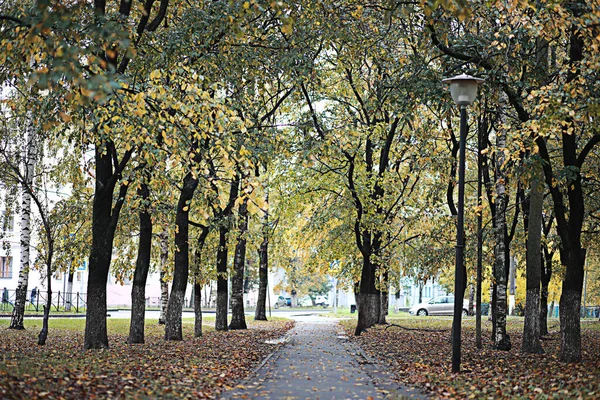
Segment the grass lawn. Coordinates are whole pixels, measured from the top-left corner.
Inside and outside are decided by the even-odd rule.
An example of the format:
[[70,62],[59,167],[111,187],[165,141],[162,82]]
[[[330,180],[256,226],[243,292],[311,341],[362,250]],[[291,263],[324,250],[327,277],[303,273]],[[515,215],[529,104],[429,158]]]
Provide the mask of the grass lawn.
[[521,353],[523,317],[509,317],[507,324],[512,344],[512,350],[508,352],[493,350],[491,339],[491,324],[485,316],[482,321],[483,329],[483,349],[477,349],[475,345],[475,317],[463,317],[462,344],[462,374],[451,374],[452,349],[450,340],[452,317],[414,317],[403,314],[391,314],[387,321],[398,326],[378,326],[370,329],[358,337],[352,336],[356,323],[355,319],[343,319],[341,323],[348,332],[350,338],[358,344],[371,357],[390,369],[398,382],[408,386],[420,387],[435,398],[518,399],[585,399],[600,398],[600,322],[596,320],[582,320],[582,339],[583,361],[578,364],[566,364],[558,361],[560,342],[559,319],[549,319],[550,334],[542,342],[545,355],[525,355]]
[[49,323],[50,329],[46,346],[37,346],[37,338],[42,320],[25,319],[25,331],[7,330],[10,320],[0,320],[0,399],[68,398],[76,399],[89,398],[125,398],[140,399],[163,398],[216,398],[221,392],[247,376],[276,347],[264,341],[282,336],[292,325],[291,321],[273,318],[268,322],[246,320],[250,328],[246,331],[217,332],[213,329],[214,317],[205,317],[203,323],[204,337],[193,339],[193,319],[183,319],[183,341],[167,342],[163,340],[164,327],[157,324],[158,320],[146,320],[146,344],[128,345],[127,340],[130,320],[126,319],[108,319],[109,350],[83,351],[85,319],[63,318],[50,318]]

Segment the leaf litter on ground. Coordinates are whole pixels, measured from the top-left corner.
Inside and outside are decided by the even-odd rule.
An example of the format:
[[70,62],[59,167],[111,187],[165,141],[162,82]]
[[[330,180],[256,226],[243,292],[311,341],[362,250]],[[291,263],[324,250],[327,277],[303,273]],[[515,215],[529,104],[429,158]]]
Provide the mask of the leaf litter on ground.
[[249,329],[245,331],[217,332],[208,328],[202,338],[193,338],[192,327],[184,327],[184,341],[163,341],[164,326],[146,323],[146,343],[133,345],[127,344],[127,335],[119,329],[117,334],[111,332],[109,319],[109,350],[83,351],[83,333],[70,327],[66,329],[51,328],[46,346],[37,346],[37,329],[29,328],[25,331],[8,330],[5,326],[0,326],[2,333],[0,344],[0,398],[19,399],[41,399],[45,398],[90,399],[122,398],[135,399],[164,398],[218,398],[219,394],[246,378],[276,346],[265,342],[283,336],[294,324],[289,321],[248,321]]
[[550,327],[552,331],[542,342],[545,353],[541,355],[521,354],[523,318],[510,320],[508,327],[513,349],[507,352],[493,349],[489,322],[484,322],[482,349],[477,349],[475,342],[475,331],[471,326],[463,327],[461,354],[461,374],[451,374],[452,345],[450,341],[451,319],[413,317],[397,319],[390,318],[389,322],[405,327],[427,328],[427,322],[438,330],[408,330],[392,326],[377,326],[369,329],[360,336],[351,336],[356,322],[350,320],[342,322],[350,338],[370,356],[392,371],[396,381],[402,385],[420,388],[434,398],[475,399],[583,399],[600,398],[600,322],[582,323],[582,363],[566,364],[559,360],[560,336],[556,324]]

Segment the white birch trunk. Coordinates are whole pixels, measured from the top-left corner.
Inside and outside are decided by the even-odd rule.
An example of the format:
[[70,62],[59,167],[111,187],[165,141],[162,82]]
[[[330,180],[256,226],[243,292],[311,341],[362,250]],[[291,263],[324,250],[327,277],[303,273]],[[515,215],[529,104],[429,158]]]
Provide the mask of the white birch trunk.
[[506,247],[506,214],[506,184],[507,178],[505,172],[505,156],[504,151],[506,147],[506,132],[500,129],[497,133],[496,168],[496,216],[495,234],[496,238],[495,255],[496,304],[496,310],[495,321],[496,325],[495,330],[494,346],[498,349],[503,350],[510,350],[511,346],[510,339],[506,331],[507,301]]
[[73,299],[73,285],[74,271],[71,270],[69,273],[67,286],[66,293],[64,294],[66,298],[65,311],[70,312],[72,307]]
[[19,278],[15,298],[15,302],[10,327],[12,329],[24,329],[23,323],[25,307],[27,296],[28,277],[30,265],[31,217],[31,201],[32,203],[31,191],[33,187],[36,159],[37,158],[35,134],[30,114],[28,120],[23,151],[23,161],[24,163],[21,186],[21,211],[20,234],[20,267]]

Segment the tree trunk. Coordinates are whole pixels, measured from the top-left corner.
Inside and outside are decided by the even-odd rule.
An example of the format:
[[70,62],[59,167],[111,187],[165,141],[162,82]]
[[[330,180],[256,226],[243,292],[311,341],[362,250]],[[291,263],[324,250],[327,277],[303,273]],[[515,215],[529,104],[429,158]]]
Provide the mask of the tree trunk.
[[[358,304],[358,320],[354,335],[358,336],[365,330],[377,324],[380,315],[381,295],[379,290],[376,285],[376,264],[372,262],[370,256],[363,256],[363,265],[360,286],[360,301]],[[365,232],[365,236],[369,235]]]
[[475,291],[472,284],[469,284],[469,295],[468,314],[470,315],[474,315],[474,305],[475,295]]
[[24,330],[23,322],[26,302],[27,298],[28,276],[30,268],[31,214],[31,209],[32,195],[30,191],[33,187],[36,159],[37,158],[35,133],[33,129],[31,116],[28,114],[27,123],[27,127],[23,152],[24,164],[24,182],[21,182],[21,220],[20,243],[20,269],[18,282],[15,294],[15,300],[9,329]]
[[506,331],[507,301],[507,274],[506,251],[506,191],[505,187],[507,179],[504,169],[504,165],[505,157],[503,152],[506,146],[506,132],[501,130],[497,134],[497,142],[496,169],[497,173],[496,182],[496,189],[497,197],[496,201],[495,232],[496,239],[495,254],[495,260],[496,302],[495,329],[494,346],[500,350],[510,350],[511,345],[509,336]]
[[160,242],[160,268],[159,277],[161,290],[160,305],[159,324],[165,324],[165,317],[167,313],[168,303],[168,283],[166,279],[166,272],[168,261],[168,234],[165,230],[159,234]]
[[194,329],[194,337],[199,338],[197,337],[202,337],[203,333],[202,328],[202,322],[203,316],[202,318],[201,291],[201,285],[196,281],[194,284],[194,314],[195,318]]
[[[84,349],[97,349],[108,348],[108,342],[106,318],[107,307],[106,302],[106,286],[112,254],[114,236],[119,216],[129,185],[121,185],[117,199],[113,206],[113,197],[115,186],[121,175],[120,169],[113,171],[113,154],[105,147],[111,147],[107,143],[96,145],[95,152],[96,182],[93,202],[92,225],[92,243],[90,252],[87,297],[86,324],[84,342]],[[130,154],[124,156],[118,168],[126,164]]]
[[548,335],[548,326],[547,322],[548,316],[548,296],[549,292],[548,289],[552,274],[552,262],[553,252],[549,252],[546,244],[543,245],[543,256],[541,278],[540,311],[540,336]]
[[[494,319],[496,304],[496,290],[495,285],[492,279],[490,282],[489,294],[490,298],[490,303],[488,309],[488,321],[492,322],[492,340],[494,340],[495,334],[495,319]],[[493,270],[492,272],[492,278],[494,278],[495,274]]]
[[198,180],[190,171],[184,178],[177,207],[175,241],[175,262],[172,287],[167,309],[165,332],[165,340],[182,340],[182,314],[186,289],[188,281],[189,269],[189,207],[198,184]]
[[266,312],[266,302],[268,286],[268,255],[269,233],[268,211],[265,211],[263,216],[262,227],[262,234],[263,238],[259,250],[259,284],[258,297],[255,312],[255,320],[267,321]]
[[216,310],[215,329],[218,331],[227,331],[228,301],[228,273],[227,268],[228,248],[227,235],[229,231],[229,227],[224,224],[219,228],[219,247],[217,253],[217,299]]
[[482,286],[483,264],[483,201],[482,197],[483,193],[483,171],[484,165],[482,152],[485,146],[484,141],[486,137],[488,128],[488,120],[485,115],[480,121],[478,128],[478,132],[477,181],[477,204],[479,208],[477,215],[477,258],[476,281],[476,348],[482,349],[482,331],[481,327],[482,311]]
[[229,195],[228,204],[224,210],[220,213],[219,246],[217,252],[217,298],[215,328],[218,331],[228,331],[227,321],[229,304],[228,297],[228,270],[227,266],[228,260],[228,235],[231,229],[232,210],[236,200],[238,198],[240,179],[238,175],[231,183]]
[[240,220],[238,237],[234,257],[234,271],[232,279],[232,287],[231,302],[232,318],[228,329],[247,329],[247,325],[245,320],[244,307],[244,270],[246,259],[246,235],[248,228],[248,213],[247,206],[248,200],[246,197],[243,202],[239,205],[239,220]]
[[65,311],[70,312],[72,307],[73,297],[73,288],[74,272],[72,262],[71,263],[69,270],[67,286],[67,290],[65,294],[66,300],[66,302]]
[[147,203],[150,201],[150,191],[147,183],[143,182],[138,190],[138,194],[142,201],[142,207],[139,213],[139,224],[140,230],[139,235],[138,250],[131,297],[132,299],[132,305],[129,337],[127,342],[131,344],[140,343],[144,343],[146,284],[148,274],[150,266],[151,256],[152,232],[153,226]]
[[381,287],[380,294],[380,312],[378,320],[378,324],[387,324],[386,317],[389,311],[389,281],[388,283],[389,276],[389,272],[386,270],[383,274],[382,278],[380,280],[380,289]]
[[[565,270],[559,309],[561,332],[561,342],[560,359],[564,362],[581,362],[581,343],[580,310],[584,276],[585,251],[582,247],[581,237],[585,214],[585,201],[583,192],[581,170],[587,154],[599,143],[593,139],[583,144],[576,132],[584,129],[576,125],[571,117],[566,117],[562,126],[562,153],[563,167],[560,171],[569,171],[564,187],[569,204],[565,204],[565,194],[556,183],[549,154],[544,137],[537,137],[536,141],[542,158],[545,180],[552,196],[558,233],[561,240],[560,257]],[[585,42],[578,24],[574,23],[570,28],[568,55],[569,68],[565,83],[570,86],[582,75],[579,65],[584,58]],[[587,8],[584,1],[575,1],[569,5],[575,19],[580,18]],[[578,153],[579,148],[583,149]]]
[[[47,262],[47,287],[48,285],[46,304],[43,306],[44,310],[42,325],[42,328],[38,336],[38,345],[45,345],[48,336],[49,324],[49,314],[51,309],[52,289],[51,283],[52,277],[52,268],[53,246],[53,239],[50,237],[48,237],[49,241],[48,255]],[[47,236],[51,236],[48,233],[47,231]]]
[[580,323],[581,301],[582,290],[584,278],[585,250],[581,248],[579,254],[572,250],[567,252],[565,259],[565,264],[566,270],[559,305],[559,311],[561,331],[560,358],[562,362],[581,362],[581,330]]
[[541,170],[538,166],[534,166],[533,177],[531,181],[530,201],[529,202],[527,235],[526,250],[526,293],[525,316],[522,347],[522,352],[527,353],[542,354],[543,350],[540,341],[540,321],[539,308],[540,302],[541,256],[541,243],[543,200],[543,187],[540,181],[541,174]]
[[194,324],[195,337],[199,337],[202,336],[202,319],[201,290],[202,290],[201,283],[203,281],[202,276],[202,255],[206,239],[210,231],[209,226],[199,225],[201,232],[198,238],[194,257],[196,265],[194,276],[193,296],[194,314],[195,321]]

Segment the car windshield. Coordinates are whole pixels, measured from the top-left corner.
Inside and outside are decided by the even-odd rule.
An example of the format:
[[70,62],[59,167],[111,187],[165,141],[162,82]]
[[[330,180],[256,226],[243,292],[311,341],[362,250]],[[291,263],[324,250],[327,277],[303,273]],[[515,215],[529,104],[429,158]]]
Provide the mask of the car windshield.
[[454,297],[450,296],[443,296],[441,297],[437,297],[432,299],[427,303],[430,304],[441,304],[454,303]]

